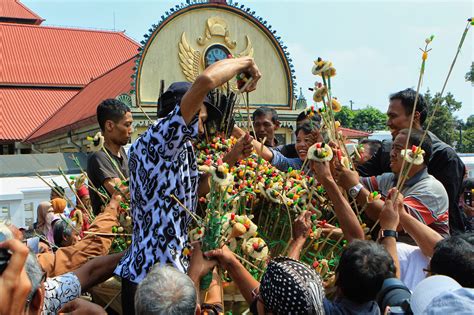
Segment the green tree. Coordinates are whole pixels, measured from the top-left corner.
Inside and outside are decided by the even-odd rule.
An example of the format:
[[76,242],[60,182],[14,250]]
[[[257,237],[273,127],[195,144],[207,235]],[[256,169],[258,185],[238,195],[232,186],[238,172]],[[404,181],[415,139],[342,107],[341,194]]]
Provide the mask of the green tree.
[[347,107],[348,106],[343,106],[340,112],[336,113],[335,114],[335,119],[339,121],[340,122],[342,127],[349,128],[353,128],[353,124],[355,115],[354,111]]
[[470,115],[466,120],[466,123],[463,125],[467,128],[474,128],[474,115]]
[[470,128],[466,130],[463,130],[462,135],[462,145],[458,144],[459,150],[459,152],[466,153],[473,153],[474,151],[474,128]]
[[428,114],[425,123],[425,129],[437,103],[438,106],[432,122],[429,129],[432,132],[443,141],[450,145],[459,138],[457,134],[458,130],[458,124],[453,114],[453,113],[461,108],[462,104],[461,102],[455,100],[454,96],[448,92],[445,97],[440,98],[439,92],[432,96],[429,90],[423,95],[428,108]]
[[471,67],[470,71],[466,73],[465,78],[466,81],[471,82],[471,85],[474,85],[474,61],[471,65]]
[[386,122],[387,118],[386,114],[382,112],[378,109],[371,106],[367,106],[366,108],[362,109],[356,110],[353,122],[353,128],[360,130],[369,131],[384,129]]
[[461,130],[458,135],[458,140],[461,135],[462,141],[458,141],[457,146],[457,150],[462,153],[473,153],[474,151],[474,115],[470,115],[466,120],[464,124],[461,120],[459,126]]

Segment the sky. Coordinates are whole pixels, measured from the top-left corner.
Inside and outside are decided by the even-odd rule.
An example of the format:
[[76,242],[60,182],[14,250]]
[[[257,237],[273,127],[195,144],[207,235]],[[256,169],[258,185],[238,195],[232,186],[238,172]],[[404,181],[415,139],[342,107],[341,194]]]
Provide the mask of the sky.
[[[354,110],[370,105],[386,112],[389,94],[409,87],[416,88],[421,64],[421,52],[426,36],[435,35],[428,58],[421,93],[429,89],[433,94],[441,90],[468,18],[473,16],[474,2],[469,0],[430,1],[426,0],[404,1],[372,0],[320,1],[242,0],[238,3],[246,5],[271,24],[288,48],[295,69],[297,87],[301,87],[308,103],[312,104],[312,93],[308,90],[318,78],[311,74],[312,61],[318,57],[332,61],[337,70],[337,75],[332,81],[333,94],[346,106],[352,100]],[[24,4],[45,19],[44,25],[66,26],[98,29],[121,30],[139,43],[152,24],[157,24],[164,12],[183,1],[81,0],[22,0]],[[468,33],[446,89],[454,95],[455,99],[462,102],[462,109],[454,114],[463,119],[474,113],[474,87],[463,78],[473,62],[474,27]]]

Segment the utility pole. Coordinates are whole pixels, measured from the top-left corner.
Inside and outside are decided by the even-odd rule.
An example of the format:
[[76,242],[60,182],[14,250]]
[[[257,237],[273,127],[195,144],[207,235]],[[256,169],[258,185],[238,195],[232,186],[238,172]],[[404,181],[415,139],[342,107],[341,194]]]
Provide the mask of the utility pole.
[[355,103],[351,100],[349,100],[350,105],[350,109],[353,110],[353,103]]

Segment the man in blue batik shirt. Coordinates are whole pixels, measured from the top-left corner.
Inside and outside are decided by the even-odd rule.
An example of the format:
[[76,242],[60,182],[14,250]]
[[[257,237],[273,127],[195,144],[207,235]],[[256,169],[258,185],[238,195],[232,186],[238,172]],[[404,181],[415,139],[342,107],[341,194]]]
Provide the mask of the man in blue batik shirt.
[[204,132],[203,124],[214,109],[208,100],[207,95],[211,90],[220,86],[240,73],[245,73],[254,78],[245,91],[253,91],[261,75],[258,68],[252,58],[246,57],[219,61],[205,69],[192,85],[184,82],[173,83],[160,99],[161,109],[157,120],[131,147],[129,153],[130,187],[130,205],[133,217],[133,233],[131,246],[116,268],[115,273],[122,277],[122,305],[124,314],[134,314],[133,301],[137,284],[141,282],[154,264],[170,264],[185,273],[189,261],[182,252],[188,240],[187,232],[190,216],[170,195],[176,196],[184,206],[192,211],[196,209],[199,178],[197,163],[191,140],[197,137],[198,131]]

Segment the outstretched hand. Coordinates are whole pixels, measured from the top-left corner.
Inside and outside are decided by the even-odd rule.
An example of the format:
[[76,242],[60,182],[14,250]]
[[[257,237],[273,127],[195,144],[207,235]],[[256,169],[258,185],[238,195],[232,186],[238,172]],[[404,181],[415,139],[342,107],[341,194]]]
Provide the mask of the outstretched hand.
[[311,161],[311,166],[314,176],[318,182],[324,184],[327,180],[331,180],[333,178],[331,172],[330,166],[330,162],[325,162]]
[[223,269],[228,270],[231,264],[237,259],[234,255],[232,251],[225,245],[221,248],[216,249],[204,253],[205,256],[209,258],[216,258],[219,263],[219,264]]
[[389,196],[386,200],[379,217],[380,227],[385,230],[397,230],[399,223],[400,218],[399,217],[399,210],[400,204],[403,209],[403,197],[399,193],[397,200],[393,200],[397,194],[397,188],[392,188],[389,192]]
[[244,133],[246,134],[242,135],[230,151],[224,156],[223,161],[227,163],[231,166],[235,164],[238,161],[247,158],[251,153],[253,149],[252,141],[254,137],[251,137],[249,133]]
[[0,314],[7,315],[23,314],[27,297],[30,291],[32,286],[24,267],[29,251],[28,247],[20,241],[15,239],[11,239],[4,242],[0,243],[0,249],[7,250],[11,253],[7,267],[0,276]]
[[296,240],[306,240],[310,233],[311,228],[312,224],[311,219],[311,212],[309,211],[304,211],[296,218],[293,224],[293,239]]
[[65,304],[59,311],[59,314],[85,315],[103,315],[108,314],[102,307],[98,305],[80,298],[77,298]]
[[192,252],[189,269],[188,268],[188,273],[191,278],[197,277],[200,279],[210,272],[217,264],[217,261],[212,259],[206,259],[201,249],[201,243],[198,241],[191,243],[192,247]]

